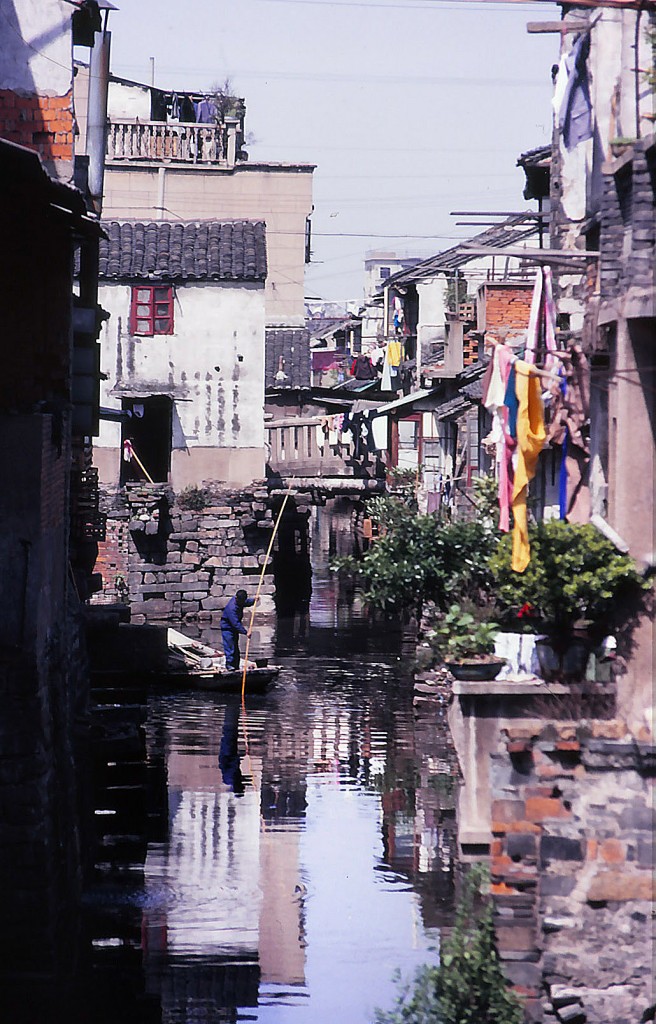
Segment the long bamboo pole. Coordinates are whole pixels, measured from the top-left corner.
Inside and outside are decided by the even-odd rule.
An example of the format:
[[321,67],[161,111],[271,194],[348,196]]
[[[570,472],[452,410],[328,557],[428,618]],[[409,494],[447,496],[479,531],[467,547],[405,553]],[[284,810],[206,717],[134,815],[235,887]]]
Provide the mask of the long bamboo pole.
[[290,495],[293,481],[289,485],[287,491],[284,496],[282,504],[278,512],[271,535],[263,564],[253,605],[251,609],[251,615],[247,637],[242,678],[242,686],[241,693],[243,706],[245,695],[245,689],[250,641],[255,613],[259,599],[269,558],[283,513]]

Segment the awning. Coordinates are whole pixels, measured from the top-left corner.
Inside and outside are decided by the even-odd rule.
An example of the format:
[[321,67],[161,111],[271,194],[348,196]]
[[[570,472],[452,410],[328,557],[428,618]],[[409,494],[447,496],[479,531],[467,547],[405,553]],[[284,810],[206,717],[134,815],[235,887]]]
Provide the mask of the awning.
[[387,413],[427,398],[435,393],[434,389],[428,390],[420,390],[386,404],[379,406],[377,412],[380,414]]

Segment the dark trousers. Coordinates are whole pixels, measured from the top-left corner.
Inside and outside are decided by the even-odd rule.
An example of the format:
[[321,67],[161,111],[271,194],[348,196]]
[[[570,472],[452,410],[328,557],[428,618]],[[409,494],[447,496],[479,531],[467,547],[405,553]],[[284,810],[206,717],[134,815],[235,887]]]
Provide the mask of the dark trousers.
[[223,645],[226,662],[226,667],[232,669],[239,669],[240,662],[239,633],[235,630],[229,627],[221,627]]

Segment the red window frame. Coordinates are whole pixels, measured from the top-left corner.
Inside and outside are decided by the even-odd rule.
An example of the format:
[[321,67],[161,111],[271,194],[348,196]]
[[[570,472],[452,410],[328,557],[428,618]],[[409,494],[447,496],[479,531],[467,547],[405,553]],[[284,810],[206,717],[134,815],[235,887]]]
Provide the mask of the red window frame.
[[132,285],[131,294],[130,321],[130,333],[139,336],[168,335],[172,334],[174,330],[173,289],[171,285],[154,284]]

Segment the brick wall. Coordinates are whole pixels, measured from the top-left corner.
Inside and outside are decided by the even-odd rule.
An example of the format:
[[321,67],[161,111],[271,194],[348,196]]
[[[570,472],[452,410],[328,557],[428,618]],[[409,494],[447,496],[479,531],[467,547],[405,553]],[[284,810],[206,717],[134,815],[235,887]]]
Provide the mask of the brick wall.
[[611,163],[605,173],[601,215],[602,219],[600,272],[602,301],[619,296],[630,286],[649,292],[654,288],[654,251],[656,243],[656,144],[653,137],[637,142],[625,156]]
[[45,161],[66,160],[70,162],[73,158],[74,136],[72,98],[72,91],[64,96],[21,95],[6,89],[0,91],[0,135],[7,140],[37,151]]
[[98,554],[95,565],[95,572],[100,573],[103,580],[103,590],[98,603],[124,602],[127,595],[127,585],[130,561],[130,540],[127,517],[123,518],[108,518],[106,526],[106,540],[98,543]]
[[482,286],[484,301],[485,329],[492,332],[496,329],[505,328],[511,331],[516,330],[525,330],[528,326],[533,289],[532,285],[512,285],[489,282]]
[[491,872],[498,948],[508,976],[525,999],[527,1021],[634,1024],[654,1002],[650,924],[654,904],[653,855],[655,749],[626,738],[624,722],[602,721],[585,725],[553,723],[538,732],[528,725],[507,729],[499,753],[492,757],[492,821]]

